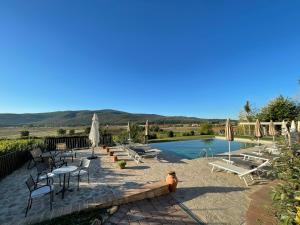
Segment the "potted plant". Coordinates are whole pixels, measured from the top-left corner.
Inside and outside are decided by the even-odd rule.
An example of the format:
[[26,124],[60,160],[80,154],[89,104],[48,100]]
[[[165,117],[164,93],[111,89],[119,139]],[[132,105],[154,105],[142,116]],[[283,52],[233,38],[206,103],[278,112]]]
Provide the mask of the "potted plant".
[[118,160],[117,155],[114,155],[113,158],[113,162],[117,162]]
[[115,154],[113,153],[115,152],[111,151],[109,152],[110,156],[113,156]]
[[110,149],[107,147],[106,150],[108,154],[110,150]]
[[120,169],[124,169],[126,165],[126,161],[122,160],[120,161],[118,161],[118,166],[119,164]]

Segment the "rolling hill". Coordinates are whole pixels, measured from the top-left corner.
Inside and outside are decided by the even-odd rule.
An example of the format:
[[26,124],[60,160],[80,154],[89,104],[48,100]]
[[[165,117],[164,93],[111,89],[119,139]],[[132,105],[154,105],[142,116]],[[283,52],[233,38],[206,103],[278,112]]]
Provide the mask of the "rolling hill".
[[150,123],[166,124],[185,123],[196,123],[208,121],[213,122],[218,122],[222,119],[203,119],[194,117],[176,116],[165,116],[154,114],[141,114],[131,113],[108,109],[102,110],[96,110],[92,111],[88,110],[72,111],[62,111],[42,113],[32,113],[16,114],[6,113],[0,114],[0,127],[9,126],[48,126],[52,127],[63,126],[79,126],[90,125],[93,113],[97,113],[101,124],[120,125],[127,124],[128,121],[143,124],[148,119]]

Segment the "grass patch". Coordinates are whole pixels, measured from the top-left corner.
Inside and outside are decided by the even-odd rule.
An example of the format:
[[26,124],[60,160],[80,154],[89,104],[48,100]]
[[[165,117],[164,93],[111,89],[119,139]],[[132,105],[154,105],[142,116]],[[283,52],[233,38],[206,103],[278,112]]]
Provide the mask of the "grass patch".
[[36,225],[90,225],[94,220],[95,219],[99,219],[99,220],[104,222],[102,218],[102,216],[107,214],[107,209],[102,209],[92,208],[94,209],[81,210],[83,211],[73,213],[68,215],[66,215],[49,220],[43,221],[39,223],[33,224]]
[[164,142],[177,141],[188,140],[192,140],[207,139],[214,138],[214,135],[199,135],[197,136],[187,136],[173,137],[169,137],[157,139],[152,139],[148,141],[149,143]]

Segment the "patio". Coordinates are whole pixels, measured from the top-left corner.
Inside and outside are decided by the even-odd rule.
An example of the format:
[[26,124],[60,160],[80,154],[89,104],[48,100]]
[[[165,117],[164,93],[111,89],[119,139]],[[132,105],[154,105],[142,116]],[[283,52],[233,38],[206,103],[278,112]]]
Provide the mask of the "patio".
[[[58,213],[62,210],[72,211],[72,207],[77,207],[83,204],[88,204],[96,199],[102,199],[102,201],[115,198],[123,194],[121,193],[130,188],[138,187],[148,183],[165,179],[166,175],[169,170],[175,170],[179,181],[177,192],[171,195],[186,207],[203,221],[208,224],[222,224],[241,225],[245,220],[245,215],[250,203],[249,195],[259,188],[262,185],[254,185],[246,188],[241,180],[236,175],[221,172],[212,174],[208,165],[209,159],[202,158],[193,160],[186,160],[164,155],[162,155],[159,160],[149,159],[138,165],[127,156],[119,147],[113,148],[119,159],[123,159],[127,160],[127,168],[121,171],[103,149],[95,151],[98,159],[92,160],[90,175],[90,184],[87,183],[87,178],[83,176],[80,186],[80,190],[77,192],[77,182],[76,178],[71,179],[70,185],[75,191],[65,193],[65,198],[61,200],[61,195],[54,195],[53,211],[49,212],[49,197],[46,196],[34,201],[26,219],[24,220],[25,211],[28,197],[28,192],[25,182],[30,173],[35,174],[35,168],[27,170],[25,165],[20,169],[0,181],[0,194],[6,198],[0,199],[0,205],[2,206],[0,210],[0,224],[19,224],[30,223],[30,219],[40,215],[40,220],[49,218],[51,213]],[[68,162],[68,165],[78,165],[80,158],[90,156],[91,150],[78,150],[76,158],[73,163]],[[58,178],[55,181],[55,192],[59,191]]]

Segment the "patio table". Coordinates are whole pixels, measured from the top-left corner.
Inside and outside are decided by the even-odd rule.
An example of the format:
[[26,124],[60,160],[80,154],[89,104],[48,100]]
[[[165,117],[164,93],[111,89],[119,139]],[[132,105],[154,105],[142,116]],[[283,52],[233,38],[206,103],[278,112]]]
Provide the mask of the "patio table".
[[66,174],[68,174],[78,169],[78,167],[76,166],[64,166],[62,167],[61,167],[52,171],[53,174],[58,175],[64,175],[63,181],[63,185],[62,189],[58,192],[56,194],[62,193],[62,198],[63,200],[64,196],[65,191],[72,191],[74,190],[67,188],[66,190]]

